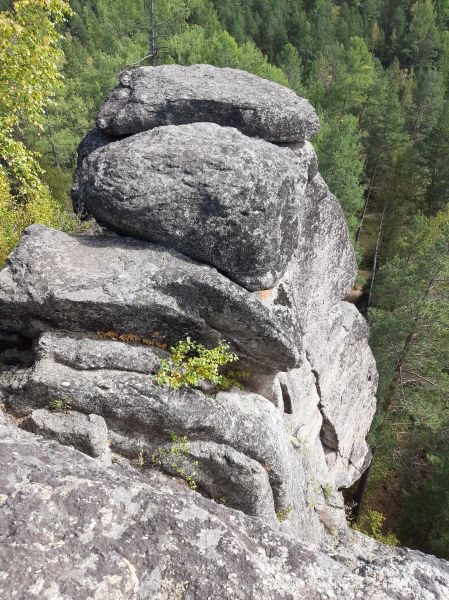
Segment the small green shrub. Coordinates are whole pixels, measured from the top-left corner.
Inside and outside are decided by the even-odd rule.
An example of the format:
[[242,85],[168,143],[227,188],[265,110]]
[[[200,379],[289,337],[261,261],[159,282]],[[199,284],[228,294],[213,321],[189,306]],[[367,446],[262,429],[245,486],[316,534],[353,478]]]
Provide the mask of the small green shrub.
[[61,411],[68,410],[72,409],[72,400],[68,399],[57,399],[50,401],[47,406],[48,409],[52,411]]
[[195,460],[191,461],[191,465],[193,468],[188,470],[183,466],[179,464],[179,460],[183,460],[185,463],[185,458],[190,452],[186,436],[179,436],[175,433],[172,433],[171,438],[173,443],[169,449],[164,448],[160,448],[152,455],[151,460],[154,466],[163,467],[168,464],[170,460],[172,461],[169,465],[176,473],[186,481],[189,487],[194,491],[197,487],[196,476],[197,474],[195,468],[199,462]]
[[353,525],[353,529],[371,537],[384,544],[392,546],[399,546],[400,542],[393,532],[382,533],[385,518],[383,514],[374,510],[368,510],[368,512],[362,516],[361,522],[357,525]]
[[156,383],[161,386],[167,385],[172,390],[188,386],[195,386],[205,381],[214,383],[220,389],[227,389],[234,385],[242,387],[236,379],[236,373],[225,372],[221,371],[221,367],[238,361],[238,356],[230,351],[230,345],[224,341],[214,348],[208,349],[203,345],[193,340],[188,336],[170,348],[171,358],[160,360],[160,368],[156,376]]

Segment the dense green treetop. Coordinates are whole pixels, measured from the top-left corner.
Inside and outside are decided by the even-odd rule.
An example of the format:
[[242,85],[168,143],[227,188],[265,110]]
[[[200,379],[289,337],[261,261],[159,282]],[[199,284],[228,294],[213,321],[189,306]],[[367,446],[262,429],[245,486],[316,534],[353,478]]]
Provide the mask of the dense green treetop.
[[15,2],[12,9],[0,12],[0,227],[0,264],[4,262],[7,255],[19,238],[24,227],[34,222],[63,226],[64,219],[58,207],[51,197],[49,189],[42,181],[42,172],[36,158],[23,141],[21,131],[25,127],[42,130],[47,110],[61,81],[60,66],[63,56],[57,45],[60,37],[57,27],[71,11],[65,0],[22,0]]

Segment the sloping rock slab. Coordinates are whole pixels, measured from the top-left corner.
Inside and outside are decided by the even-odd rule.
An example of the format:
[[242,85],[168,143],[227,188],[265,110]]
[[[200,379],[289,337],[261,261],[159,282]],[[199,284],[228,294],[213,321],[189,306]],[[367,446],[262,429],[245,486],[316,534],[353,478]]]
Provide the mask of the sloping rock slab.
[[2,598],[57,598],[63,600],[111,600],[174,600],[209,600],[262,598],[266,600],[301,600],[373,598],[383,599],[446,600],[449,593],[449,564],[417,552],[385,547],[360,535],[351,535],[345,544],[331,549],[329,555],[269,526],[262,521],[221,506],[156,473],[150,474],[147,478],[135,471],[122,468],[104,469],[96,462],[72,449],[38,439],[3,422],[0,413],[0,538],[3,542],[0,557],[0,594]]
[[242,368],[256,366],[271,369],[292,367],[298,362],[300,342],[297,325],[276,320],[260,302],[244,289],[233,283],[213,269],[159,246],[131,239],[112,236],[71,236],[43,226],[35,225],[27,228],[21,241],[10,257],[7,265],[0,275],[0,328],[20,332],[32,337],[45,330],[56,329],[102,331],[130,334],[153,339],[162,344],[173,344],[188,334],[211,347],[226,338],[241,358]]
[[120,77],[120,85],[113,90],[99,111],[97,122],[99,127],[108,133],[117,136],[130,135],[164,125],[177,125],[196,122],[212,122],[225,126],[235,127],[248,136],[259,137],[272,142],[297,142],[313,136],[319,129],[319,121],[315,111],[308,101],[282,86],[240,70],[203,65],[184,66],[174,65],[155,67],[140,67],[123,72]]
[[[247,289],[252,290],[271,288],[284,272],[298,243],[298,216],[307,181],[308,160],[287,149],[278,148],[262,140],[251,139],[232,128],[223,128],[212,123],[197,123],[190,125],[162,127],[105,145],[92,153],[83,162],[77,174],[74,189],[75,207],[94,216],[99,223],[116,232],[166,245],[202,262],[210,264]],[[95,137],[93,143],[104,143]]]

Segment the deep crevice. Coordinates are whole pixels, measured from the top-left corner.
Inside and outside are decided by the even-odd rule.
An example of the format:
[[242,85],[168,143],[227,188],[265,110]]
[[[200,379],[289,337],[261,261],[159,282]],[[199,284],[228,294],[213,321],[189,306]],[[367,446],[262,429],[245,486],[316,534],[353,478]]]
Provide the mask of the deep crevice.
[[280,383],[283,402],[284,412],[288,414],[293,414],[291,398],[288,389],[287,385],[282,382]]
[[322,399],[322,393],[320,385],[319,375],[318,371],[312,368],[312,372],[315,379],[315,386],[320,400],[317,407],[321,414],[322,418],[322,424],[320,432],[320,439],[323,449],[334,452],[339,453],[338,446],[338,437],[335,428],[325,414],[321,401]]
[[21,334],[0,330],[0,365],[9,366],[29,367],[34,363],[33,340]]

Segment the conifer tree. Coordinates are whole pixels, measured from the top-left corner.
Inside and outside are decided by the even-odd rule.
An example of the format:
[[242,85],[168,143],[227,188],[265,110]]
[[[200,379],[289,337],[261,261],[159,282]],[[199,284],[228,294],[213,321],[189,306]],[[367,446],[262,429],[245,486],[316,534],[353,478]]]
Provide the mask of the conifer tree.
[[339,200],[345,213],[351,235],[354,236],[358,225],[358,217],[362,208],[364,188],[361,182],[363,167],[361,140],[357,120],[354,116],[349,115],[341,118],[323,122],[320,133],[316,138],[315,143],[321,171],[331,190]]

